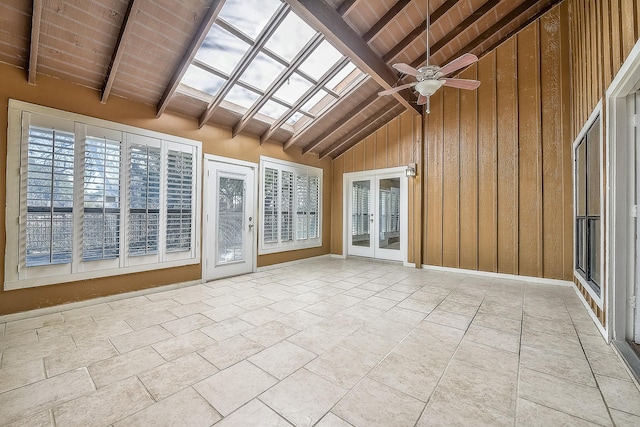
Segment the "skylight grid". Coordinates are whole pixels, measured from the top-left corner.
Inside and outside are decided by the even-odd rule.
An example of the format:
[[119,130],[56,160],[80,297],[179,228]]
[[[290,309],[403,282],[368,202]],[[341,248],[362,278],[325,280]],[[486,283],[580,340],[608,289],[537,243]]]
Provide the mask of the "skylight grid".
[[281,4],[281,0],[226,0],[224,6],[220,12],[219,17],[253,39],[254,40],[263,30],[277,9]]

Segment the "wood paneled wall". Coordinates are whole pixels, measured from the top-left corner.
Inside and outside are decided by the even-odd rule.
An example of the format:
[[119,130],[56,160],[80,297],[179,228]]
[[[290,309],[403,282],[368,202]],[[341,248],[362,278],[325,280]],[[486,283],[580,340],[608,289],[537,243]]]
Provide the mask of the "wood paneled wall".
[[[567,0],[570,15],[571,73],[572,90],[571,99],[573,114],[571,128],[571,141],[575,139],[599,101],[603,102],[603,124],[606,118],[607,109],[605,93],[640,36],[640,2],[633,0]],[[598,318],[605,326],[606,308],[600,309],[587,292],[575,279],[574,282]],[[601,156],[604,167],[604,175],[601,186],[606,189],[607,164],[606,153],[607,135],[604,127],[604,147]],[[604,301],[609,290],[606,282],[603,287]],[[606,210],[603,214],[603,223],[607,223]],[[603,277],[609,277],[605,267]]]
[[568,280],[572,279],[572,190],[569,67],[569,16],[566,2],[547,13],[463,72],[460,77],[481,80],[481,85],[476,92],[445,88],[432,97],[431,113],[426,116],[425,160],[426,190],[424,197],[426,217],[426,245],[423,262],[431,265]]
[[[395,118],[341,155],[333,160],[333,169],[331,222],[332,226],[331,237],[331,253],[336,254],[343,254],[343,173],[389,168],[408,165],[410,163],[418,163],[418,172],[420,167],[422,132],[422,121],[420,116],[408,111]],[[422,198],[422,190],[419,177],[409,179],[408,194],[409,209],[408,246],[408,262],[415,262],[420,260],[420,238],[422,234],[420,216],[420,205]]]

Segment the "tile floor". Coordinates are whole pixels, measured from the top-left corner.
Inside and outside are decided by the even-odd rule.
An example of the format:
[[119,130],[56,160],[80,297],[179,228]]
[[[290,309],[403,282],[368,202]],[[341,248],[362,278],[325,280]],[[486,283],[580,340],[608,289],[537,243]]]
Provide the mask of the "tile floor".
[[163,291],[0,324],[0,425],[59,426],[255,426],[411,426],[640,425],[640,394],[610,347],[606,345],[572,288],[407,268],[392,264],[323,258],[259,273],[173,290]]

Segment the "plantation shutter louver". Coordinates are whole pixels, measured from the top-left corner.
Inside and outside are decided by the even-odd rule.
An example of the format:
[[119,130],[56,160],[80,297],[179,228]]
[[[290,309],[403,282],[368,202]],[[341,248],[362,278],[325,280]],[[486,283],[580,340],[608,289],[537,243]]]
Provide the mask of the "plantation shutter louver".
[[279,172],[277,169],[269,168],[265,168],[264,175],[264,202],[263,206],[264,212],[263,237],[264,241],[270,243],[278,241],[278,197],[279,187],[278,178]]
[[287,171],[283,171],[282,175],[281,192],[281,206],[280,223],[281,231],[280,237],[282,242],[293,241],[293,212],[294,200],[293,179],[294,173]]
[[166,213],[167,217],[166,234],[166,248],[167,252],[187,251],[191,249],[192,217],[193,163],[193,154],[180,151],[169,150],[167,157],[167,178]]
[[308,238],[308,223],[309,201],[309,182],[308,175],[304,174],[296,175],[296,236],[297,240],[303,240]]
[[319,177],[315,176],[309,176],[309,238],[315,238],[319,237],[319,201],[320,197],[319,190]]
[[131,144],[130,153],[129,186],[129,254],[134,256],[158,253],[158,239],[160,215],[160,184],[161,152],[159,148],[142,145]]

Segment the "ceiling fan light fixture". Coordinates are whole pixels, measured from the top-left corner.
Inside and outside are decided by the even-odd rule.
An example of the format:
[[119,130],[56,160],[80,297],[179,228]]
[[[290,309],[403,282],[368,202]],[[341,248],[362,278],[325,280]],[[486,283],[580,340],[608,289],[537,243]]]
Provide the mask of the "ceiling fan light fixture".
[[428,79],[430,80],[425,80],[418,82],[415,86],[416,91],[423,96],[432,96],[444,83],[444,81],[435,79]]

